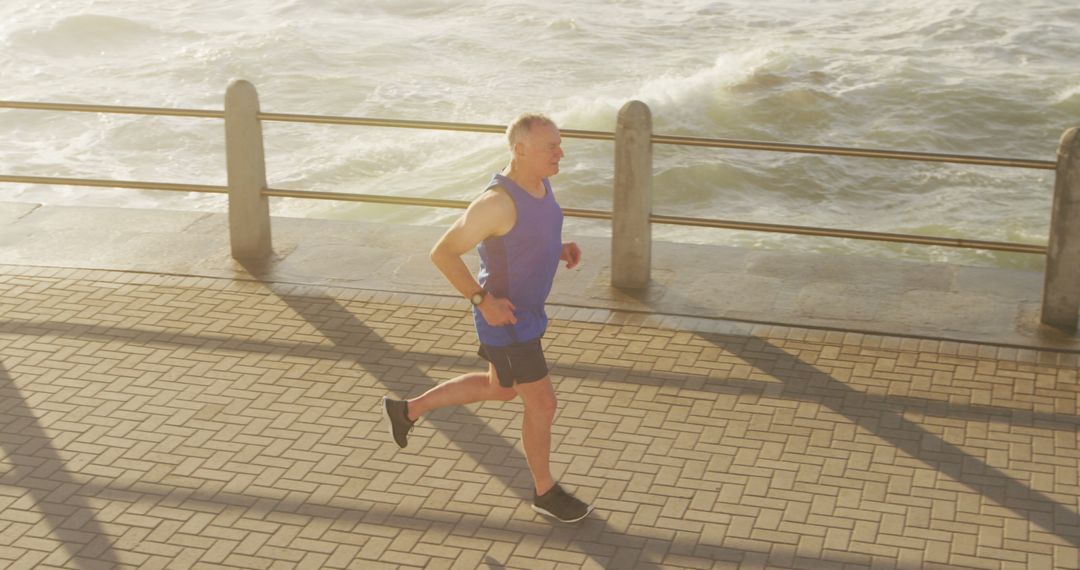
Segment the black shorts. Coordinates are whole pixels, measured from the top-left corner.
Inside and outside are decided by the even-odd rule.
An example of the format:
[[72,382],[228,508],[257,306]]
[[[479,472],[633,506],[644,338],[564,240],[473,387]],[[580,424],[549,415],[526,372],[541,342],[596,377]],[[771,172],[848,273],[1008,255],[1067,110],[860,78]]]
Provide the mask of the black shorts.
[[493,364],[500,386],[511,388],[515,383],[528,383],[541,380],[549,374],[542,348],[540,338],[531,341],[500,347],[481,345],[478,351],[478,355]]

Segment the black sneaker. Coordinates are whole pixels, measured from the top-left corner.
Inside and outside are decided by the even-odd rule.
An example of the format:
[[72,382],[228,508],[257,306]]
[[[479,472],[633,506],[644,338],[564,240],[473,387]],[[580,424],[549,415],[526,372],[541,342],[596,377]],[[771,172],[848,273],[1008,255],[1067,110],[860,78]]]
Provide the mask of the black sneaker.
[[408,419],[407,412],[408,406],[406,400],[394,400],[388,397],[384,397],[384,406],[386,414],[389,420],[390,432],[394,440],[400,448],[405,448],[407,444],[407,435],[412,428],[415,422]]
[[593,507],[579,500],[567,493],[557,484],[553,488],[543,495],[539,496],[534,495],[533,510],[543,515],[551,517],[563,522],[570,523],[582,520],[592,512]]

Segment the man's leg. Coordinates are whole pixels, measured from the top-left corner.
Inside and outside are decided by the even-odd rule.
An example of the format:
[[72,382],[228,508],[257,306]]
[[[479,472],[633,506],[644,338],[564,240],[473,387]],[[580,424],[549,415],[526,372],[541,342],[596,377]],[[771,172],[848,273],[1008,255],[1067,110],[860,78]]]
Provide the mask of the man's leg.
[[529,467],[532,474],[537,495],[543,495],[556,484],[550,470],[551,429],[557,406],[556,398],[549,375],[538,381],[515,385],[514,389],[522,398],[524,405],[524,417],[522,429],[523,445]]
[[550,378],[546,376],[540,381],[516,384],[515,388],[524,401],[523,443],[528,464],[534,479],[535,495],[532,507],[537,512],[564,522],[574,522],[584,519],[594,508],[571,495],[556,483],[550,471],[551,429],[557,405],[556,399]]
[[515,398],[518,394],[513,389],[500,386],[493,366],[489,366],[489,373],[473,373],[462,375],[436,386],[413,400],[395,400],[387,397],[383,400],[391,435],[399,447],[403,448],[407,446],[407,437],[417,419],[430,411],[447,406],[467,404],[481,401],[496,400],[506,401]]
[[419,417],[431,411],[448,406],[468,404],[483,401],[495,400],[506,401],[514,399],[518,394],[513,389],[500,386],[493,366],[489,365],[489,373],[471,373],[462,375],[433,387],[423,394],[408,401],[408,419],[415,422]]

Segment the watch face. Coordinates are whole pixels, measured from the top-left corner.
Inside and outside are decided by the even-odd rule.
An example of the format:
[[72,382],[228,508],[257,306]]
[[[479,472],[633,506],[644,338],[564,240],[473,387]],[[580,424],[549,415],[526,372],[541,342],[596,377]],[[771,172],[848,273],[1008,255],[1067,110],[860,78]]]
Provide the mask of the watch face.
[[473,305],[478,305],[482,303],[484,298],[484,293],[476,293],[469,299]]

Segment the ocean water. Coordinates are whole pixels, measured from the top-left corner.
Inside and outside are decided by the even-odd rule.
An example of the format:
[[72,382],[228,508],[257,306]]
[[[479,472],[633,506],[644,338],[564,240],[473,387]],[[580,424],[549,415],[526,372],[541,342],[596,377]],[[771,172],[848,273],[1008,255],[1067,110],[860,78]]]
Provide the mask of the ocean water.
[[[1080,124],[1080,5],[1073,0],[756,1],[650,0],[527,3],[505,0],[446,2],[427,0],[140,1],[128,0],[7,0],[0,5],[0,98],[7,100],[220,109],[229,80],[243,77],[257,86],[263,111],[504,124],[525,109],[549,113],[565,129],[613,130],[619,107],[635,98],[650,105],[656,133],[1053,160],[1062,132]],[[1054,172],[657,145],[655,149],[655,213],[1045,244]],[[471,199],[506,161],[505,144],[495,135],[362,127],[268,123],[264,125],[269,184],[278,188]],[[223,127],[219,120],[0,110],[0,173],[225,184]],[[657,225],[655,239],[1029,268],[1041,267],[1041,256]],[[0,184],[0,200],[224,212],[222,196],[132,190]],[[612,143],[566,139],[562,173],[553,181],[563,207],[610,209],[612,177]],[[460,211],[274,198],[273,215],[448,225]],[[607,235],[604,222],[571,219],[566,234]]]

